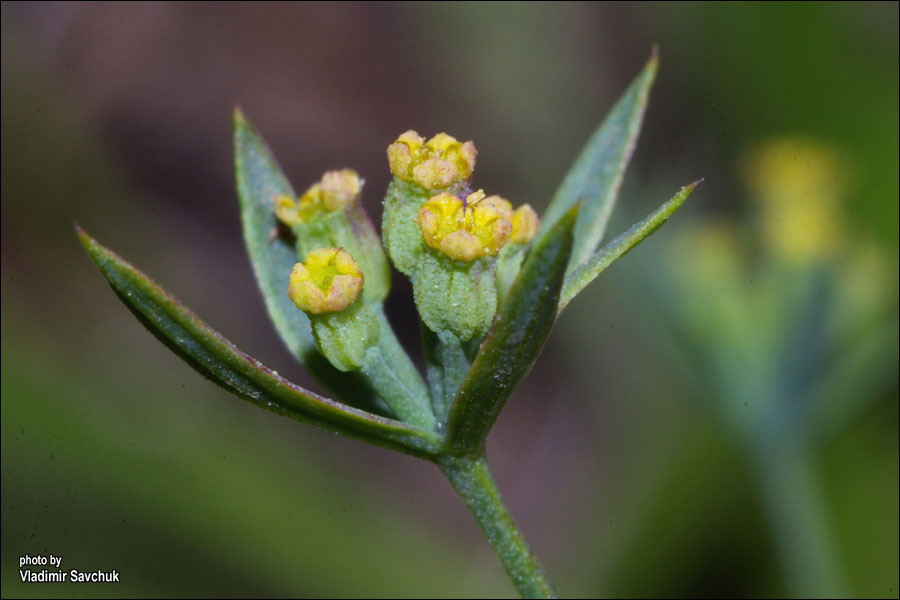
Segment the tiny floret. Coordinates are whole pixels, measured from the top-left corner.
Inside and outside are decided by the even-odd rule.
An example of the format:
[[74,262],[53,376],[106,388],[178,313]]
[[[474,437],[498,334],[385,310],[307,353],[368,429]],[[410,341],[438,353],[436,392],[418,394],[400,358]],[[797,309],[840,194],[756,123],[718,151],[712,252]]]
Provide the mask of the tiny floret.
[[514,243],[521,244],[527,244],[535,237],[540,227],[540,220],[537,214],[529,204],[524,204],[515,211],[512,217],[512,228],[511,239]]
[[454,195],[447,193],[438,194],[426,202],[419,211],[417,222],[427,245],[456,260],[468,262],[484,256],[495,256],[508,242],[512,228],[508,203],[496,196],[485,198],[484,192],[480,190],[469,195],[464,201]]
[[476,149],[472,140],[462,143],[446,133],[439,133],[426,142],[417,132],[410,130],[400,135],[396,141],[388,147],[387,152],[391,171],[397,177],[430,190],[446,188],[455,183],[468,180],[471,176],[475,166]]
[[306,313],[317,314],[343,311],[356,300],[362,290],[364,282],[363,272],[350,254],[341,248],[325,248],[310,252],[303,263],[298,263],[294,266],[290,276],[288,294],[295,305]]
[[342,208],[357,198],[361,194],[362,182],[358,174],[350,169],[327,171],[321,179],[319,192],[321,203],[326,210],[333,211]]
[[507,200],[497,195],[493,195],[484,198],[476,203],[480,206],[484,207],[491,206],[504,218],[512,223],[513,211],[511,203]]
[[275,199],[275,211],[278,218],[285,224],[291,227],[300,223],[306,223],[320,215],[341,209],[359,197],[362,186],[362,181],[357,173],[350,169],[327,171],[320,181],[309,188],[298,200],[285,195],[278,195]]

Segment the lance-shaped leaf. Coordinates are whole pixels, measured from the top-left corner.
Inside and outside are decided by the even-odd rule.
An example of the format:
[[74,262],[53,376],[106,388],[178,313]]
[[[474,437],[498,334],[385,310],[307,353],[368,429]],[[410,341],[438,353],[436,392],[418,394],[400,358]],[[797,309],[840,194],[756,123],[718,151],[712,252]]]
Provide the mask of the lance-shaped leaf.
[[508,397],[530,370],[548,337],[556,318],[559,297],[573,242],[573,229],[578,213],[578,205],[569,210],[532,249],[500,310],[492,327],[480,348],[451,408],[448,423],[448,443],[454,452],[471,452],[479,449]]
[[679,209],[702,179],[683,187],[678,193],[641,221],[616,238],[586,260],[566,276],[559,303],[560,312],[566,307],[568,303],[604,270],[655,231]]
[[119,297],[147,328],[158,338],[204,376],[243,399],[281,415],[318,426],[323,429],[410,454],[427,457],[437,448],[440,439],[435,434],[417,429],[406,424],[349,407],[306,390],[286,380],[237,348],[139,270],[99,243],[79,228],[78,232],[81,242]]
[[297,259],[293,241],[281,234],[274,209],[274,198],[278,195],[296,196],[268,147],[239,110],[234,111],[234,141],[236,180],[245,242],[257,281],[264,298],[268,313],[279,334],[291,352],[321,384],[346,403],[377,411],[379,401],[370,385],[358,372],[344,373],[337,370],[318,352],[312,334],[310,322],[304,313],[296,308],[286,293],[291,270]]
[[568,268],[569,272],[593,253],[603,236],[628,164],[636,145],[651,88],[657,71],[656,49],[643,70],[626,91],[593,135],[565,178],[546,211],[542,221],[548,225],[553,224],[574,205],[580,202],[581,207],[575,229],[575,237]]

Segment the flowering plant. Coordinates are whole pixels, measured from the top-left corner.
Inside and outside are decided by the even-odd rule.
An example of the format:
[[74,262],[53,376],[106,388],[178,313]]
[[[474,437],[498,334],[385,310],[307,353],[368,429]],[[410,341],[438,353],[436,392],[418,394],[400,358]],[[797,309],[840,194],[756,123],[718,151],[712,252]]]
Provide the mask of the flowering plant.
[[[471,187],[476,157],[476,146],[441,132],[427,141],[412,130],[402,134],[386,149],[393,178],[385,196],[381,238],[361,206],[362,179],[353,170],[330,171],[298,198],[262,139],[239,110],[234,115],[235,167],[245,241],[271,320],[291,352],[328,391],[327,398],[289,382],[237,348],[149,278],[79,228],[81,242],[117,294],[152,333],[206,377],[245,400],[272,411],[324,429],[431,461],[441,469],[477,520],[514,585],[524,597],[554,596],[551,585],[502,501],[485,459],[485,440],[504,403],[534,363],[560,312],[598,274],[665,222],[684,202],[697,183],[686,186],[657,210],[604,247],[598,249],[639,132],[657,65],[655,54],[588,142],[541,219],[527,203],[514,210],[510,201]],[[395,336],[382,307],[390,287],[390,263],[411,280],[420,320],[427,368],[424,379]]]

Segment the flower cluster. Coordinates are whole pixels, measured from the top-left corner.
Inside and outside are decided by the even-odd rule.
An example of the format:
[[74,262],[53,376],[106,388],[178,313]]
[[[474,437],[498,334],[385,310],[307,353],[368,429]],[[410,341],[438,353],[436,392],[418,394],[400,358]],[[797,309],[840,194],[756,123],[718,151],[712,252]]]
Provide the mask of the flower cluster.
[[362,181],[355,171],[347,169],[326,172],[319,183],[312,185],[298,200],[282,194],[275,197],[275,209],[278,219],[289,227],[309,222],[321,215],[339,210],[347,206],[359,197],[362,189]]
[[[426,140],[410,129],[387,148],[388,162],[394,177],[385,202],[384,229],[386,246],[397,267],[412,278],[417,307],[424,323],[435,333],[448,332],[464,342],[485,333],[496,312],[499,294],[518,271],[525,246],[535,237],[540,224],[536,212],[527,204],[514,211],[511,203],[497,195],[487,196],[482,189],[466,194],[475,164],[476,149],[472,141],[462,142],[443,132]],[[350,206],[359,206],[362,181],[354,170],[329,171],[297,200],[282,194],[274,198],[275,216],[295,233],[298,257],[306,259],[293,267],[288,292],[294,304],[312,318],[315,334],[319,315],[341,312],[353,306],[366,283],[379,286],[374,295],[370,290],[363,303],[378,302],[387,294],[387,277],[367,277],[368,271],[385,271],[371,265],[374,256],[383,262],[383,254],[373,231],[367,244],[359,244],[362,218],[350,219]],[[335,362],[321,346],[320,351]],[[341,354],[339,363],[348,364]]]
[[470,262],[480,257],[495,256],[511,241],[520,244],[526,244],[534,238],[539,227],[539,220],[534,210],[527,204],[513,212],[511,203],[497,195],[486,197],[481,189],[462,199],[450,193],[441,193],[428,200],[419,211],[417,221],[427,246],[444,254],[455,260]]
[[293,268],[289,279],[288,295],[298,308],[307,313],[318,314],[342,311],[355,301],[363,288],[364,275],[353,257],[343,249],[335,248],[327,248],[311,251],[303,262],[297,263]]
[[472,141],[462,143],[446,133],[439,133],[427,141],[415,131],[410,130],[400,135],[387,149],[389,163],[393,175],[405,181],[414,183],[426,189],[431,190],[446,188],[456,182],[468,180],[471,176],[475,166],[476,149]]

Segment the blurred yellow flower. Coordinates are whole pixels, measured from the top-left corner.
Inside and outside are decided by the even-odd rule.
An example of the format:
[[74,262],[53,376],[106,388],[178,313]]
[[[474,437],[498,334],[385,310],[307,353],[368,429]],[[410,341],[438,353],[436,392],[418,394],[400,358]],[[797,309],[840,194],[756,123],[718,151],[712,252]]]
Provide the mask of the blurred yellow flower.
[[832,257],[844,241],[845,229],[841,220],[839,200],[844,185],[845,171],[841,158],[834,148],[813,140],[797,137],[783,137],[765,141],[748,151],[742,161],[742,172],[745,182],[760,206],[763,244],[775,255],[794,262],[808,262]]

